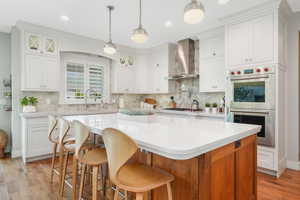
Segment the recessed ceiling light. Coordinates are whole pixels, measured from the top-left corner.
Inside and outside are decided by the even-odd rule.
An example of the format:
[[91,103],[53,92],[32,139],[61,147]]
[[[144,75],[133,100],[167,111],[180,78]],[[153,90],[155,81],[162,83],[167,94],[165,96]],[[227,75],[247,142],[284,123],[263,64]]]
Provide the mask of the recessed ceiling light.
[[165,26],[168,27],[168,28],[173,26],[173,25],[172,21],[168,20],[165,22]]
[[59,18],[63,21],[69,21],[70,19],[68,16],[64,15],[63,15]]
[[224,5],[228,3],[230,0],[218,0],[218,2],[220,5]]

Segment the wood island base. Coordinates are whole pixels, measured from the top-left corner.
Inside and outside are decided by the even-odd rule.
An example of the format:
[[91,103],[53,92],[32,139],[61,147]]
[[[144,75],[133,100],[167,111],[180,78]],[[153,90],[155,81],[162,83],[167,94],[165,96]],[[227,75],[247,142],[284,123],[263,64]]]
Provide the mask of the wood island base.
[[[164,169],[175,176],[175,180],[172,184],[173,198],[175,200],[257,200],[257,186],[256,173],[257,163],[256,158],[257,152],[256,135],[253,135],[204,154],[198,157],[187,160],[174,160],[151,153],[138,152],[131,161],[136,161],[159,168]],[[151,194],[145,194],[145,199],[150,200],[167,200],[167,191],[166,187],[162,187],[152,191]]]

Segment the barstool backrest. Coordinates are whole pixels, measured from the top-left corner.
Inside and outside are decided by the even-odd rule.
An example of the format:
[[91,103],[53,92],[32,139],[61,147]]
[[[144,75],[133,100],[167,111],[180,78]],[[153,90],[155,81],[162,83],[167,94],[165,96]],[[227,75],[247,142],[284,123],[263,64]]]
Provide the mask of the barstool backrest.
[[137,151],[138,149],[138,145],[128,136],[122,132],[116,129],[108,128],[103,131],[103,138],[107,154],[108,163],[109,167],[110,177],[113,182],[117,184],[118,180],[117,176],[120,169]]
[[77,121],[73,121],[72,123],[75,139],[75,156],[78,157],[82,148],[82,147],[87,140],[89,136],[90,130],[89,128],[80,122],[76,120]]
[[58,118],[57,121],[57,127],[59,135],[58,136],[59,144],[61,144],[62,145],[66,136],[68,133],[70,129],[70,125],[69,122],[61,118]]
[[56,117],[55,117],[51,115],[49,115],[48,118],[49,123],[48,134],[48,139],[52,142],[54,142],[52,138],[53,133],[56,132],[57,121]]

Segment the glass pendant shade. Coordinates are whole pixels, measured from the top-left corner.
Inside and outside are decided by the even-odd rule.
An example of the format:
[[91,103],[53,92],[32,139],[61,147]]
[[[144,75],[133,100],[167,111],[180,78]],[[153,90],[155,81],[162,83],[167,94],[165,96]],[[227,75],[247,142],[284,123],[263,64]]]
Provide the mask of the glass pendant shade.
[[131,39],[135,42],[138,43],[145,43],[148,39],[149,36],[148,35],[147,31],[141,27],[140,27],[136,29],[134,29]]
[[117,49],[115,45],[110,41],[111,42],[108,42],[105,44],[103,49],[106,54],[108,54],[112,55],[116,53]]
[[200,23],[203,19],[205,15],[205,11],[204,7],[201,2],[199,2],[196,0],[192,0],[192,2],[191,2],[185,7],[184,12],[184,19],[185,23],[190,24],[195,24]]

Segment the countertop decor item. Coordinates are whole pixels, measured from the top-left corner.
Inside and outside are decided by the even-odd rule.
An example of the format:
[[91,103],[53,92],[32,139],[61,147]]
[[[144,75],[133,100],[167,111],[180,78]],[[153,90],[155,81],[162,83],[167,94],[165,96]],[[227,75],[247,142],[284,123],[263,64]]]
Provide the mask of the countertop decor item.
[[22,98],[21,101],[22,102],[20,102],[23,107],[23,112],[25,113],[29,113],[36,112],[36,106],[38,102],[38,98],[34,97],[28,97],[26,96]]
[[149,115],[153,115],[154,113],[149,111],[134,109],[122,109],[118,112],[120,113],[133,116]]
[[6,146],[8,142],[8,136],[6,132],[0,129],[0,158],[4,158],[5,150]]
[[217,113],[218,109],[218,104],[217,103],[213,103],[212,106],[212,113],[215,113],[213,114]]
[[206,103],[205,106],[205,112],[208,113],[209,113],[211,108],[211,104],[210,103]]

